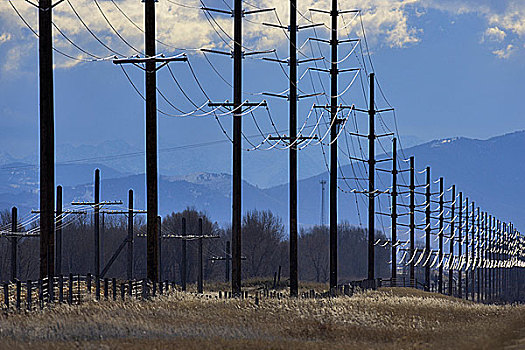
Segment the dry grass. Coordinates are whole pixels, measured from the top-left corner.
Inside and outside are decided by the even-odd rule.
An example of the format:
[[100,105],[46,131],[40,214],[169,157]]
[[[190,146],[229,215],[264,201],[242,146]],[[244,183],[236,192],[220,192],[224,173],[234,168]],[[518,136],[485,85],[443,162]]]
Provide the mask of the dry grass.
[[78,306],[57,306],[52,309],[35,312],[4,315],[0,317],[0,347],[19,348],[129,348],[234,349],[255,348],[288,349],[292,348],[313,349],[500,349],[507,347],[520,348],[519,340],[525,338],[525,308],[520,306],[497,306],[481,305],[427,293],[399,288],[393,288],[332,299],[263,299],[258,307],[253,300],[220,300],[214,297],[200,297],[190,294],[177,293],[148,302],[133,301],[117,302],[88,302]]

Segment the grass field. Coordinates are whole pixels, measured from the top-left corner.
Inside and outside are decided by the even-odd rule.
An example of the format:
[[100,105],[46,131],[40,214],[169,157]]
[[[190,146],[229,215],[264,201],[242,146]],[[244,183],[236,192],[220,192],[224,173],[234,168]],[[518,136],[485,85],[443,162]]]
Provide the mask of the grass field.
[[92,301],[74,306],[62,305],[36,312],[3,314],[0,318],[0,348],[97,348],[156,349],[167,348],[190,349],[229,349],[260,348],[283,349],[297,348],[304,349],[517,349],[525,347],[520,341],[525,338],[525,307],[482,305],[419,291],[393,288],[361,293],[353,296],[328,299],[262,299],[257,306],[254,300],[221,299],[197,296],[178,292],[146,302],[132,300],[123,302],[104,301],[98,302]]

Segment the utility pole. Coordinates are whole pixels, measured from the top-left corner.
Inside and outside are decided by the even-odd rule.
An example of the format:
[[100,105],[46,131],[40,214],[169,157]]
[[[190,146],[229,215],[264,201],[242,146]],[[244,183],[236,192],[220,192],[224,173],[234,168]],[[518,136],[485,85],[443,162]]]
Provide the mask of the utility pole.
[[128,219],[127,235],[110,259],[103,269],[100,275],[102,277],[104,277],[106,273],[120,254],[127,245],[127,276],[128,280],[133,280],[133,267],[134,223],[134,216],[137,214],[144,214],[148,211],[142,210],[134,210],[133,207],[134,200],[133,199],[133,190],[130,189],[128,193],[128,210],[124,210],[120,211],[116,210],[106,210],[102,212],[102,214],[115,215],[127,215]]
[[472,262],[471,279],[471,300],[474,301],[475,299],[475,285],[476,287],[475,278],[476,265],[475,244],[475,204],[473,201],[471,205],[472,206],[471,221],[471,258]]
[[469,219],[470,221],[469,212],[469,199],[467,196],[465,206],[465,253],[466,257],[465,280],[465,297],[467,301],[469,298],[469,270],[471,267],[471,262],[468,260],[472,260],[472,258],[469,254]]
[[18,238],[15,233],[18,231],[17,212],[17,208],[13,206],[12,210],[11,231],[12,231],[11,244],[11,281],[15,281],[17,277],[17,252]]
[[229,281],[230,265],[231,258],[230,241],[227,241],[226,243],[226,247],[225,266],[225,279],[227,283]]
[[327,182],[326,180],[320,180],[319,182],[321,185],[321,226],[325,227],[325,186]]
[[415,251],[415,192],[415,160],[412,155],[410,158],[410,185],[409,183],[410,201],[409,207],[410,215],[410,271],[410,281],[412,286],[415,286],[415,268],[414,263],[415,255],[414,257]]
[[233,103],[209,103],[208,107],[223,107],[232,108],[233,116],[233,147],[232,172],[233,176],[232,187],[232,293],[238,297],[241,293],[241,259],[242,235],[241,230],[242,208],[242,122],[243,108],[259,106],[267,107],[267,102],[255,103],[243,102],[243,93],[242,89],[243,79],[243,59],[248,55],[253,55],[272,52],[274,51],[253,52],[243,53],[243,31],[242,27],[244,15],[270,11],[274,9],[261,9],[250,11],[246,11],[242,9],[243,4],[243,0],[234,0],[234,8],[230,11],[214,9],[204,7],[200,8],[205,11],[209,11],[232,15],[234,19],[233,53],[224,52],[216,50],[202,49],[205,51],[229,56],[233,56]]
[[[158,210],[158,184],[157,133],[157,96],[156,73],[157,67],[154,61],[150,60],[146,62],[145,79],[146,111],[146,171],[147,205],[147,278],[153,282],[157,282],[159,273],[158,260],[158,245],[159,235],[157,222]],[[156,32],[155,0],[144,0],[145,8],[145,57],[156,57],[156,44],[155,40]]]
[[56,199],[56,235],[55,239],[56,241],[55,245],[56,247],[55,270],[55,274],[58,276],[62,275],[62,237],[63,215],[63,195],[62,186],[57,186]]
[[473,278],[476,279],[476,289],[477,299],[475,299],[479,302],[481,298],[481,275],[480,270],[481,256],[480,252],[481,242],[480,236],[481,230],[481,217],[482,215],[480,211],[480,208],[478,206],[477,211],[477,238],[476,236],[477,244],[475,245],[476,253],[476,271],[477,279],[474,275]]
[[199,254],[198,268],[199,272],[198,277],[198,293],[202,294],[203,292],[203,238],[202,240],[203,232],[203,221],[200,217],[198,222],[199,228],[199,235],[201,236],[198,240],[198,256]]
[[131,188],[128,193],[128,235],[127,240],[128,238],[127,261],[127,275],[128,281],[133,279],[133,276],[134,244],[134,194]]
[[94,209],[94,234],[93,238],[94,246],[94,254],[93,269],[95,278],[100,279],[101,275],[100,268],[100,210],[101,206],[120,205],[122,204],[122,201],[108,201],[100,202],[100,170],[96,168],[95,172],[94,187],[94,202],[72,202],[71,205],[76,206],[92,206]]
[[425,210],[426,218],[425,234],[426,232],[425,247],[426,254],[425,256],[425,260],[427,263],[425,265],[425,290],[430,292],[430,265],[429,263],[431,254],[432,254],[430,241],[431,239],[431,180],[430,167],[426,167],[426,200],[425,204],[426,208]]
[[[449,268],[448,287],[449,295],[452,296],[453,294],[453,282],[454,272],[453,265],[454,259],[455,225],[455,215],[456,193],[456,189],[454,184],[452,187],[451,201],[450,230],[449,254]],[[459,244],[461,244],[459,239]],[[460,257],[460,255],[457,256]]]
[[100,277],[100,226],[99,222],[100,210],[100,170],[96,168],[95,172],[94,189],[94,249],[95,253],[94,258],[94,267],[95,277],[98,278]]
[[444,215],[444,180],[442,176],[439,180],[440,191],[439,194],[439,211],[440,211],[438,216],[439,220],[438,249],[438,293],[441,294],[443,293],[443,253],[444,249],[443,245]]
[[[182,266],[181,277],[182,291],[186,291],[187,285],[186,287],[187,281],[187,243],[185,239],[181,240],[182,262]],[[187,234],[186,220],[183,216],[182,220],[182,236],[186,236]]]
[[330,94],[331,98],[330,105],[331,126],[330,135],[330,168],[329,195],[330,201],[329,206],[330,248],[330,253],[329,257],[330,261],[330,289],[336,288],[338,283],[338,251],[337,247],[338,227],[338,215],[337,190],[338,192],[337,179],[338,163],[337,159],[338,153],[337,141],[338,127],[338,76],[339,72],[338,67],[338,20],[339,12],[337,0],[332,0],[331,19],[331,67],[330,71],[331,79],[331,87]]
[[391,276],[392,282],[396,283],[395,282],[397,278],[397,220],[398,216],[397,211],[397,198],[398,194],[397,189],[397,176],[398,172],[397,167],[397,138],[393,138],[392,145],[392,179],[391,206],[392,204],[391,213],[391,233],[392,249],[391,253],[392,259],[392,267]]
[[39,62],[40,80],[39,84],[40,102],[40,206],[41,210],[40,221],[40,278],[54,277],[54,208],[55,200],[54,195],[55,163],[54,142],[55,138],[54,123],[54,102],[52,28],[52,12],[53,6],[51,0],[39,0],[38,6],[39,26]]
[[[172,57],[158,57],[156,51],[156,23],[155,6],[156,0],[143,0],[145,7],[145,58],[116,59],[112,61],[115,64],[145,64],[145,95],[146,105],[145,109],[146,119],[146,171],[147,213],[147,277],[151,282],[159,282],[159,234],[157,222],[158,212],[158,161],[157,156],[158,150],[157,133],[157,86],[156,79],[158,70],[171,62],[178,62],[187,61],[187,58],[183,55]],[[158,67],[157,63],[162,63]]]
[[369,170],[369,178],[368,199],[369,199],[368,212],[368,279],[371,280],[375,279],[375,231],[375,166],[376,162],[375,157],[375,141],[376,137],[375,132],[375,80],[374,82],[375,77],[374,73],[370,73],[369,112],[369,136],[368,134],[369,146],[368,148],[369,152],[368,160]]
[[458,274],[458,296],[461,300],[462,296],[462,261],[463,257],[462,252],[463,241],[462,234],[463,222],[462,218],[463,210],[463,194],[462,192],[459,193],[459,197],[458,230],[458,255],[459,259]]

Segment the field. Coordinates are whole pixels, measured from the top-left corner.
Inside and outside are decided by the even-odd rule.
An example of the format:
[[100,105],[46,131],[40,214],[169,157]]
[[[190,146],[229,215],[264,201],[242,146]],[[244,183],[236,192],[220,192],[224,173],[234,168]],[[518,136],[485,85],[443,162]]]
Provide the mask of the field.
[[255,348],[288,349],[292,348],[309,349],[514,349],[525,348],[525,320],[525,306],[482,305],[419,291],[392,288],[360,293],[353,296],[327,299],[261,299],[257,306],[254,299],[218,299],[216,293],[200,296],[178,292],[146,302],[136,301],[91,301],[75,306],[62,305],[49,309],[28,313],[12,313],[0,315],[0,348],[100,348],[153,349],[168,348],[191,349],[234,349]]

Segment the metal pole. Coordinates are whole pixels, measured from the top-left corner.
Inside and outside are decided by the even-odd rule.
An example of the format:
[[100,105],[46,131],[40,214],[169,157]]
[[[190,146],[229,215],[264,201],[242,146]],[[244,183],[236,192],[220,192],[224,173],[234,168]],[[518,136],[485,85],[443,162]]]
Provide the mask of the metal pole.
[[242,201],[241,197],[242,185],[242,142],[241,138],[242,130],[242,111],[241,107],[242,101],[242,20],[242,0],[234,0],[234,75],[233,80],[234,84],[233,129],[233,165],[232,214],[232,293],[239,296],[241,292],[241,246],[241,231]]
[[369,113],[369,133],[368,137],[369,141],[369,157],[368,161],[369,169],[369,182],[368,197],[369,201],[368,216],[368,279],[371,280],[375,279],[375,253],[374,249],[375,237],[375,162],[375,137],[376,139],[375,130],[375,86],[374,81],[375,77],[374,73],[370,73],[370,92],[369,101],[370,105],[368,113]]
[[40,208],[41,212],[40,219],[40,278],[50,277],[54,276],[54,206],[55,202],[54,193],[54,186],[55,173],[54,164],[55,160],[54,141],[55,137],[54,124],[54,101],[53,68],[52,27],[52,7],[51,0],[39,0],[39,31],[39,60],[40,80],[39,84],[40,102]]
[[410,281],[412,286],[415,286],[415,268],[414,264],[415,244],[415,164],[415,160],[413,156],[410,159],[410,189],[409,187],[410,195],[410,202],[409,206],[410,214],[410,271]]
[[56,226],[56,253],[55,268],[55,272],[58,276],[62,275],[62,271],[61,267],[62,263],[62,236],[63,216],[62,218],[63,210],[63,191],[62,186],[57,186],[56,203],[56,219],[57,217]]
[[459,259],[458,276],[458,297],[462,299],[462,261],[463,257],[462,254],[462,228],[463,222],[462,218],[463,210],[463,194],[461,191],[459,194],[459,198],[458,229],[458,255]]
[[133,280],[133,262],[134,256],[133,258],[134,230],[134,215],[133,211],[134,203],[133,194],[133,190],[130,189],[128,193],[128,241],[127,260],[128,264],[127,265],[127,276],[128,280]]
[[297,206],[297,168],[298,164],[297,153],[297,103],[298,99],[297,92],[297,9],[297,0],[290,0],[290,31],[289,35],[290,45],[289,49],[290,61],[290,113],[289,117],[290,139],[291,147],[289,148],[290,186],[290,203],[290,219],[289,217],[290,228],[290,295],[295,298],[298,294],[298,264],[297,237],[298,233],[297,223],[298,219]]
[[[17,249],[18,239],[16,236],[12,236],[14,237],[11,237],[11,281],[15,281],[17,277]],[[14,235],[18,230],[17,216],[17,208],[13,206],[12,211],[11,230]]]
[[338,29],[337,31],[339,13],[337,0],[332,0],[331,21],[331,78],[331,137],[330,160],[330,178],[329,185],[330,207],[329,211],[330,219],[330,288],[336,288],[338,281],[338,261],[337,242],[338,230],[337,226],[338,222],[337,215],[337,173],[338,169],[337,154],[338,150],[337,143],[338,122],[337,124],[338,101]]
[[438,218],[439,216],[439,230],[438,239],[439,237],[438,252],[438,293],[442,294],[443,292],[443,241],[444,219],[444,181],[442,176],[439,181],[440,187],[440,191],[439,208],[440,212]]
[[[187,256],[186,245],[186,241],[183,237],[181,240],[182,249],[181,247],[182,253],[182,266],[181,277],[182,291],[186,291],[187,273]],[[182,221],[182,236],[186,236],[186,220],[183,216]]]
[[454,240],[455,232],[455,214],[456,192],[455,185],[452,186],[451,203],[451,216],[450,227],[449,262],[449,268],[448,287],[449,295],[452,296],[453,294],[453,284],[454,272],[453,268],[454,256],[454,246],[455,238]]
[[391,206],[391,232],[392,250],[391,254],[392,260],[392,266],[391,277],[393,284],[397,278],[397,216],[398,218],[397,209],[397,176],[398,172],[397,167],[397,139],[393,137],[392,162],[392,190],[391,195],[392,199]]
[[100,209],[100,170],[96,168],[95,173],[94,196],[94,249],[94,272],[96,278],[100,278],[100,227],[99,223]]
[[[157,223],[158,209],[158,184],[157,143],[157,111],[156,70],[156,63],[152,60],[146,62],[145,78],[146,100],[146,165],[147,199],[147,278],[153,282],[158,282],[158,227]],[[145,6],[145,53],[146,57],[152,57],[156,56],[156,51],[155,32],[156,28],[155,19],[155,0],[144,0]]]
[[430,167],[426,167],[426,208],[425,212],[426,216],[425,241],[425,249],[426,253],[424,258],[427,262],[425,266],[425,290],[430,292],[430,265],[429,265],[431,253],[431,246],[430,242],[431,238],[431,178]]
[[198,261],[198,267],[199,271],[198,276],[198,293],[203,293],[203,241],[202,237],[203,233],[203,221],[200,217],[198,222],[199,228],[199,234],[201,237],[198,241],[198,256],[199,254]]

